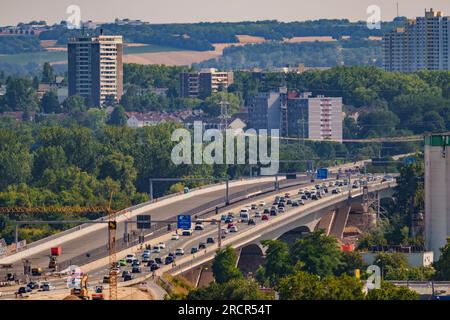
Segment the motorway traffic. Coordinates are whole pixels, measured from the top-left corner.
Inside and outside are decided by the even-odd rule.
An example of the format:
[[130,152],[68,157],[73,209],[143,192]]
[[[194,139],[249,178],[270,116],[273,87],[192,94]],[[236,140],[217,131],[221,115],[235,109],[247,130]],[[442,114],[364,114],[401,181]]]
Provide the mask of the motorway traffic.
[[[328,180],[289,188],[275,195],[257,197],[251,201],[220,210],[218,214],[203,220],[194,221],[191,230],[179,230],[168,232],[146,243],[139,248],[133,247],[119,253],[116,271],[120,283],[125,284],[133,280],[160,274],[176,267],[180,260],[185,261],[187,256],[191,256],[190,262],[218,247],[220,237],[222,241],[238,238],[243,233],[262,224],[268,224],[274,219],[280,219],[291,211],[314,206],[317,201],[341,196],[350,190],[359,190],[365,185],[389,181],[393,178],[389,176],[366,176],[358,175],[349,180]],[[52,292],[69,292],[68,287],[77,285],[78,278],[74,277],[69,282],[67,274],[62,273],[58,278],[42,276],[30,277],[28,285],[10,287],[3,290],[1,299],[10,299],[16,296],[30,296],[48,295]],[[107,285],[109,281],[109,264],[99,262],[98,266],[93,266],[88,272],[90,285]],[[81,273],[85,267],[81,266]]]

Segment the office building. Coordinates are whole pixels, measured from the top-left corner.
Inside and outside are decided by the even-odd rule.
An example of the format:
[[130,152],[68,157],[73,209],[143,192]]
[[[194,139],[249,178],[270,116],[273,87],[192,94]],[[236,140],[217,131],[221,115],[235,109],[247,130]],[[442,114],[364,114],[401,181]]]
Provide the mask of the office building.
[[342,107],[342,98],[338,97],[326,97],[322,96],[312,97],[310,93],[306,93],[288,92],[286,88],[280,88],[279,90],[266,93],[259,93],[249,100],[248,113],[248,128],[259,129],[279,129],[282,136],[304,138],[319,140],[323,140],[342,141],[342,124],[343,120]]
[[68,65],[69,87],[69,96],[78,95],[87,98],[90,104],[94,106],[102,107],[109,98],[119,102],[123,92],[123,41],[122,36],[107,36],[102,34],[98,36],[85,36],[70,38],[68,44]]
[[383,42],[384,68],[388,71],[413,72],[421,70],[427,70],[431,71],[438,70],[450,70],[450,56],[449,52],[450,34],[450,17],[444,17],[442,12],[431,10],[425,12],[425,16],[410,20],[405,26],[396,29],[384,35]]
[[448,197],[450,190],[450,133],[444,134],[436,134],[430,135],[425,138],[425,240],[426,248],[434,252],[434,259],[438,261],[440,254],[440,248],[444,247],[447,242],[447,238],[450,237],[450,197]]
[[203,69],[198,72],[181,73],[180,78],[181,96],[184,98],[199,98],[203,99],[210,96],[214,93],[225,90],[234,82],[233,72],[220,72],[213,68],[208,69]]

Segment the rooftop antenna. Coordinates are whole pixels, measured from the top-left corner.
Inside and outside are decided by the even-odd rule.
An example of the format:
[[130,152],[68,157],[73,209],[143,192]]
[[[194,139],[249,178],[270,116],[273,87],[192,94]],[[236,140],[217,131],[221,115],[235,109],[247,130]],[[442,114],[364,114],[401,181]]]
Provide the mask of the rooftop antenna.
[[399,4],[397,1],[396,5],[397,9],[397,19],[399,16]]

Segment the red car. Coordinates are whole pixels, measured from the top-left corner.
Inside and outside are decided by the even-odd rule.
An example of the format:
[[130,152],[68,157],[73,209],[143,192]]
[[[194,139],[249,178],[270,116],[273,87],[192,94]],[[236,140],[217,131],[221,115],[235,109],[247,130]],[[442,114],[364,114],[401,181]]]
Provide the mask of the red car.
[[261,217],[262,221],[268,221],[269,220],[269,216],[266,214],[262,215],[262,219]]
[[290,194],[288,193],[286,193],[285,196],[286,199],[290,198]]
[[233,225],[235,224],[231,223],[227,225],[229,226],[227,228],[229,229],[235,226]]

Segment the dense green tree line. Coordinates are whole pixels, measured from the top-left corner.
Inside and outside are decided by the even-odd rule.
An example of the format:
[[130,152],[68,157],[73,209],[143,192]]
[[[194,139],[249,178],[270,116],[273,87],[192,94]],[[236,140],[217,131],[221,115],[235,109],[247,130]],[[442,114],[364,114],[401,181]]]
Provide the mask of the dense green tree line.
[[[370,36],[380,36],[387,31],[404,22],[405,18],[399,18],[391,22],[383,22],[381,29],[370,30],[364,21],[352,22],[345,19],[340,20],[336,19],[332,20],[323,19],[314,21],[292,22],[281,22],[273,20],[250,22],[243,22],[225,23],[221,22],[209,23],[152,24],[139,26],[108,24],[103,24],[101,27],[106,34],[122,34],[127,41],[161,45],[190,50],[212,50],[215,43],[238,43],[237,35],[247,35],[263,37],[268,40],[281,40],[288,38],[306,36],[331,36],[336,39],[346,36],[350,36],[354,38],[366,38]],[[52,30],[41,33],[40,38],[44,40],[57,40],[61,44],[65,44],[69,36],[79,32],[69,30],[63,25]]]
[[342,65],[371,65],[382,66],[381,47],[379,41],[357,41],[353,44],[353,40],[341,40],[343,41],[329,42],[290,43],[270,42],[240,46],[232,46],[224,49],[223,55],[217,59],[212,59],[198,64],[197,67],[213,67],[223,69],[247,69],[256,68],[271,69],[276,67],[297,66],[302,63],[306,66],[311,67],[330,67]]
[[0,36],[0,54],[16,54],[33,52],[37,52],[42,50],[39,39],[38,37],[30,35],[10,35],[6,36]]

